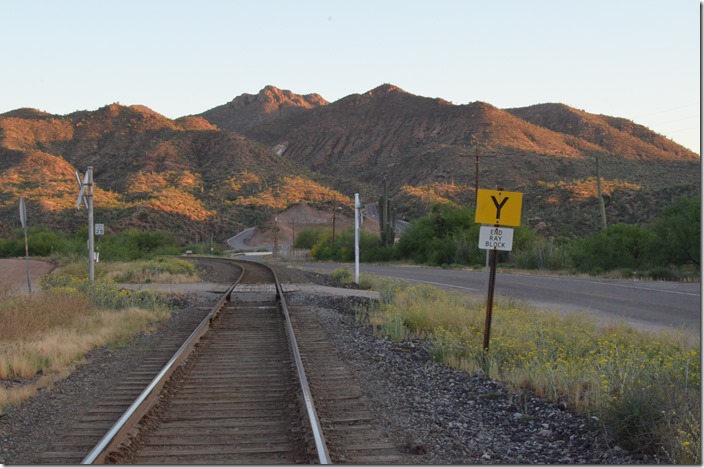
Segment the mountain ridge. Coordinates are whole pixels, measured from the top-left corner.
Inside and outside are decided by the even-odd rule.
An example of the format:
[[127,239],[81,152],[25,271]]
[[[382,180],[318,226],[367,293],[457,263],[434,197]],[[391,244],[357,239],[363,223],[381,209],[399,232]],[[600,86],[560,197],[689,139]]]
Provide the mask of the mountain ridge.
[[601,156],[603,182],[612,202],[606,213],[615,222],[645,223],[674,196],[700,193],[700,156],[627,119],[591,114],[557,102],[503,110],[481,100],[457,106],[443,99],[416,96],[388,82],[363,93],[351,94],[331,103],[316,94],[300,95],[268,85],[256,94],[245,94],[201,114],[170,119],[145,106],[110,104],[93,111],[78,111],[62,116],[24,107],[0,115],[0,234],[7,235],[17,226],[16,205],[19,196],[28,197],[30,212],[43,222],[69,231],[81,225],[83,215],[75,212],[75,169],[95,168],[96,205],[114,229],[134,228],[175,230],[183,238],[226,237],[296,203],[306,202],[325,208],[341,203],[349,209],[355,191],[367,202],[376,200],[385,179],[401,216],[410,219],[429,209],[431,202],[472,203],[477,152],[480,156],[480,187],[524,191],[526,223],[547,235],[581,235],[593,229],[590,212],[594,209],[594,160]]

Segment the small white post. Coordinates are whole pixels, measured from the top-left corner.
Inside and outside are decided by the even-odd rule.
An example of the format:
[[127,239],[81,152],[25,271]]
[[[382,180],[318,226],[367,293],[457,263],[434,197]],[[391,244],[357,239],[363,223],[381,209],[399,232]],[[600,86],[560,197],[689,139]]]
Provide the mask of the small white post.
[[355,193],[355,283],[359,284],[359,248],[360,226],[360,215],[361,205],[358,193]]

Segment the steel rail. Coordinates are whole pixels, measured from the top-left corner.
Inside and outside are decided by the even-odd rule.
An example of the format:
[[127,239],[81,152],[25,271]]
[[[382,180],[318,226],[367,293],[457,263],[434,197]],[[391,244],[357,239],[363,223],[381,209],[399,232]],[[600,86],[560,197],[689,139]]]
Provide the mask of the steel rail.
[[114,443],[118,434],[126,429],[128,422],[142,416],[148,410],[146,403],[153,392],[163,386],[167,376],[171,375],[176,368],[175,364],[184,358],[200,337],[208,330],[211,320],[215,317],[226,301],[229,301],[233,290],[243,277],[244,273],[244,268],[239,277],[220,298],[216,304],[162,369],[145,389],[106,434],[81,462],[81,464],[91,464],[104,461],[105,456]]
[[308,381],[306,375],[302,359],[298,347],[289,313],[284,296],[283,289],[273,268],[265,265],[274,275],[275,282],[277,293],[285,319],[287,332],[291,346],[290,348],[294,358],[308,418],[311,428],[318,456],[318,460],[320,464],[331,464],[331,463],[321,424],[319,420]]

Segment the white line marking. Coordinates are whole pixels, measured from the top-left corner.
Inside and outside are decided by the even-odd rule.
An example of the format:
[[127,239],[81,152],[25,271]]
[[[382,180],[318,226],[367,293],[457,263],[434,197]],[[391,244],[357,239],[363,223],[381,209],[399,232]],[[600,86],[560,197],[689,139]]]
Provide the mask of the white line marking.
[[444,286],[452,288],[467,290],[472,291],[478,292],[482,291],[478,289],[452,285],[448,284],[429,281],[413,279],[393,276],[383,275],[388,278],[421,283],[436,285],[440,286]]

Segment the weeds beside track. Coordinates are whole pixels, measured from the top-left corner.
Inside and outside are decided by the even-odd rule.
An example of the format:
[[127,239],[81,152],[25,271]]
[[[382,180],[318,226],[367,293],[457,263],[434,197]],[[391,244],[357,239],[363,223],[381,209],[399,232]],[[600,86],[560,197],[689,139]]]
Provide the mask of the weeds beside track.
[[527,388],[553,401],[561,401],[574,410],[601,420],[623,447],[631,450],[663,454],[676,463],[700,463],[701,357],[699,343],[693,343],[690,336],[673,333],[638,332],[626,326],[600,326],[596,322],[574,315],[566,317],[542,311],[511,301],[499,302],[495,305],[490,350],[487,354],[481,347],[485,304],[461,294],[449,292],[426,285],[414,285],[372,277],[373,288],[381,293],[381,301],[371,311],[360,311],[359,318],[374,327],[376,332],[398,341],[411,337],[428,338],[429,351],[436,360],[470,372],[480,369],[492,377],[516,388]]

